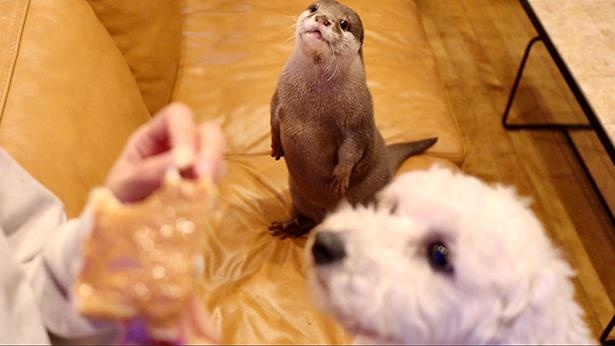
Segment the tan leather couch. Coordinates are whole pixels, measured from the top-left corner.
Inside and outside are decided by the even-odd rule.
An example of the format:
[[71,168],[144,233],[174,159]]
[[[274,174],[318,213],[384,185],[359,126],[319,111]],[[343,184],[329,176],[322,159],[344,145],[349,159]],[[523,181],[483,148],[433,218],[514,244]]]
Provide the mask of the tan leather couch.
[[[351,337],[314,307],[306,287],[303,255],[305,239],[273,239],[266,230],[271,221],[288,218],[291,214],[285,164],[270,158],[269,103],[280,72],[294,45],[292,38],[295,17],[310,4],[302,0],[89,0],[0,0],[0,143],[25,167],[63,200],[70,216],[78,215],[86,200],[89,189],[101,183],[128,135],[161,107],[174,99],[190,104],[199,120],[214,119],[222,125],[228,140],[228,174],[221,188],[221,219],[206,230],[208,239],[203,248],[208,266],[199,291],[221,332],[224,343],[349,343]],[[438,135],[439,141],[428,153],[408,160],[401,170],[423,168],[437,162],[454,168],[464,160],[464,148],[457,124],[449,109],[433,56],[418,17],[416,4],[410,0],[346,0],[362,17],[366,30],[364,52],[369,85],[374,98],[377,123],[388,143]]]

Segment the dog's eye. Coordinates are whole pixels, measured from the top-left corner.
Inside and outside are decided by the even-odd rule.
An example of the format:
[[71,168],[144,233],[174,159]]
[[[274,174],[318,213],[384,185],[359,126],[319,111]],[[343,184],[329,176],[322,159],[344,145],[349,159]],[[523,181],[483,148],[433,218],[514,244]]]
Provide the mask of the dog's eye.
[[318,3],[317,5],[316,3],[311,5],[308,7],[308,11],[309,9],[310,13],[312,13],[316,12],[318,9]]
[[450,255],[449,250],[443,242],[439,241],[436,241],[429,244],[427,249],[428,259],[431,265],[435,270],[442,271],[448,273],[452,272],[453,268],[450,262]]
[[346,20],[340,20],[339,23],[341,29],[344,30],[348,30],[350,27],[350,23]]

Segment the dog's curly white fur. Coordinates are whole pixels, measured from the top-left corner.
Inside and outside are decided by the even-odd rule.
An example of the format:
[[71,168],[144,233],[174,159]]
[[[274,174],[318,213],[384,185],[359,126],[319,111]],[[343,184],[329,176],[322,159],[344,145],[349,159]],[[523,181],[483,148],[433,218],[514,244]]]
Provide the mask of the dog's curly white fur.
[[[573,270],[551,243],[539,221],[529,207],[529,200],[520,198],[513,189],[499,185],[490,186],[475,178],[438,167],[429,170],[407,173],[397,178],[379,194],[375,205],[355,208],[344,206],[327,218],[314,232],[306,249],[311,249],[315,235],[321,232],[333,232],[343,241],[345,257],[333,263],[316,265],[310,252],[310,284],[317,304],[358,337],[355,342],[422,344],[562,344],[591,344],[596,342],[584,320],[583,311],[574,299]],[[448,247],[451,271],[436,270],[428,260],[429,245],[439,241]]]

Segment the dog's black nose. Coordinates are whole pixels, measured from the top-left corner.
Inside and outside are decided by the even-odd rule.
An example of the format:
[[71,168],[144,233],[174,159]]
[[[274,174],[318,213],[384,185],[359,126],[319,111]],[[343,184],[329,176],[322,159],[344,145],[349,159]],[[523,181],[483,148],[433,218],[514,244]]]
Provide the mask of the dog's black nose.
[[343,239],[333,232],[321,231],[315,235],[315,241],[312,247],[312,253],[314,260],[317,265],[321,265],[333,263],[342,259],[346,256],[346,255]]

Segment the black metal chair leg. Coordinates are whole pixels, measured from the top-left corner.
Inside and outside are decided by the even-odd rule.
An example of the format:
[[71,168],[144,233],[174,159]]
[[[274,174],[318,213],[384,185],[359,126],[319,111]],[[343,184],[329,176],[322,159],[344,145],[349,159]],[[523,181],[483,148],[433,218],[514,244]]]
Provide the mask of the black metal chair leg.
[[503,114],[502,124],[507,130],[512,126],[508,124],[508,118],[519,84],[526,64],[532,47],[535,43],[541,40],[541,39],[538,35],[530,40],[526,48],[519,68],[511,90],[505,110]]
[[[592,186],[598,197],[603,207],[607,212],[610,218],[611,223],[615,224],[615,218],[602,194],[585,163],[583,161],[582,157],[570,135],[569,130],[576,129],[592,129],[591,124],[555,124],[551,123],[511,124],[508,122],[511,107],[516,95],[531,49],[536,42],[541,41],[540,36],[536,36],[529,41],[525,51],[516,76],[502,118],[502,126],[508,130],[561,130],[567,139],[570,145],[574,150],[576,156],[581,163],[586,175],[592,183]],[[614,315],[601,334],[599,340],[602,345],[615,345],[615,339],[608,339],[615,327],[615,317]]]
[[513,103],[528,59],[532,48],[534,44],[541,40],[540,36],[536,36],[529,41],[524,53],[522,60],[513,84],[502,119],[502,126],[508,130],[559,130],[582,129],[592,129],[591,124],[575,123],[536,123],[512,124],[508,122],[511,108]]
[[615,316],[613,316],[611,320],[602,333],[599,340],[602,345],[615,345],[615,339],[608,339],[609,336],[615,326]]

